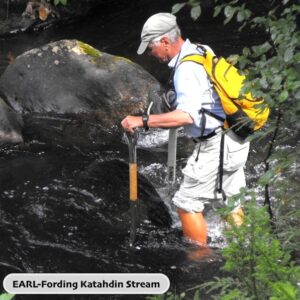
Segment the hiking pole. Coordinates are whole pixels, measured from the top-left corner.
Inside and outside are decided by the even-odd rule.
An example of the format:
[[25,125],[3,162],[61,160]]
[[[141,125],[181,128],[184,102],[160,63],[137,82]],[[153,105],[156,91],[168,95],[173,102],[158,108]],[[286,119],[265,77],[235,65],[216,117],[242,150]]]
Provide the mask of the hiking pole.
[[130,211],[131,218],[130,237],[129,243],[130,247],[132,247],[135,241],[136,235],[136,231],[138,220],[138,204],[137,199],[138,201],[137,192],[137,164],[136,147],[138,136],[138,132],[136,129],[133,134],[126,132],[129,150],[129,189]]
[[169,195],[170,195],[175,185],[176,179],[176,165],[177,145],[177,137],[178,129],[176,128],[172,128],[170,129],[169,130],[169,134],[168,151],[167,170],[168,190]]

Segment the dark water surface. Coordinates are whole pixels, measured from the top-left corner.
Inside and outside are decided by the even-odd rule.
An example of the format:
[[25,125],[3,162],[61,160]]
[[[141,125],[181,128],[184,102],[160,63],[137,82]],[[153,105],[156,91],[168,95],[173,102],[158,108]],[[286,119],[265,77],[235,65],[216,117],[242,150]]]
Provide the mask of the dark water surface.
[[[209,254],[183,242],[176,217],[172,227],[166,227],[146,219],[141,221],[135,247],[129,248],[128,178],[124,175],[127,170],[127,146],[121,141],[101,147],[87,149],[83,147],[41,144],[37,141],[29,141],[20,147],[8,147],[0,149],[0,279],[10,272],[44,272],[127,273],[162,272],[170,277],[172,292],[178,292],[206,281],[220,274],[221,257],[215,252]],[[161,81],[165,81],[168,75],[167,67],[146,56],[138,57],[136,53],[141,28],[146,18],[157,11],[170,11],[172,1],[143,1],[145,5],[123,10],[118,12],[100,10],[74,24],[69,24],[61,28],[51,28],[42,32],[32,32],[0,39],[0,75],[4,71],[10,60],[27,50],[59,39],[78,39],[106,52],[126,57],[141,65]],[[223,24],[204,17],[197,25],[191,21],[188,15],[181,14],[179,18],[184,36],[208,44],[217,51],[223,54],[238,53],[249,40],[245,41],[233,27],[224,28]],[[166,196],[166,145],[137,151],[140,171],[152,184],[144,181],[142,192],[149,198],[153,197],[154,186],[162,197]],[[19,299],[143,299],[146,296],[29,296],[16,296]],[[216,219],[211,221],[211,247],[222,247],[221,228]],[[184,146],[187,142],[183,139],[179,151],[178,170],[183,166],[192,146]],[[153,146],[158,140],[167,141],[167,135],[157,132],[143,141]]]

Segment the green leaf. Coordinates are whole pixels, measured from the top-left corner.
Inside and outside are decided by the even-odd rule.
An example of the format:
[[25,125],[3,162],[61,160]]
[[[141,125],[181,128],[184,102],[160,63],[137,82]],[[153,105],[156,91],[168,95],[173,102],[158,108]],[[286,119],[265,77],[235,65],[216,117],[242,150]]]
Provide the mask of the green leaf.
[[296,99],[300,99],[300,90],[298,90],[295,95],[294,95]]
[[276,283],[272,285],[273,289],[277,295],[275,297],[271,297],[270,300],[285,299],[297,299],[297,295],[298,293],[296,288],[289,282],[276,282]]
[[214,10],[213,17],[217,17],[220,13],[222,11],[223,7],[222,5],[217,5],[219,6],[215,6]]
[[248,9],[246,9],[245,8],[244,13],[245,20],[247,20],[252,16],[252,12]]
[[10,294],[1,294],[0,296],[0,300],[9,300],[14,299],[12,298],[16,295]]
[[249,56],[250,54],[251,53],[249,48],[245,47],[244,49],[243,47],[243,55],[245,56]]
[[261,56],[263,54],[269,51],[272,47],[270,43],[268,42],[266,42],[258,46],[252,46],[252,50],[254,54],[255,57]]
[[199,290],[197,290],[194,295],[194,296],[193,300],[200,300],[200,294]]
[[54,5],[57,6],[58,4],[67,5],[68,0],[54,0]]
[[300,62],[300,53],[296,53],[298,54],[295,54],[294,59],[296,62]]
[[181,10],[187,3],[185,2],[183,3],[176,3],[176,4],[172,6],[172,14],[175,14]]
[[245,16],[243,11],[239,11],[237,15],[237,21],[240,22],[244,21],[245,20]]
[[255,24],[261,25],[266,23],[266,18],[264,17],[256,17],[252,19],[252,22]]
[[236,12],[236,8],[233,7],[229,5],[227,6],[226,6],[224,10],[224,14],[226,18],[225,22],[224,22],[225,24],[229,22],[231,20],[235,13]]
[[[245,4],[243,4],[241,8],[239,10],[237,14],[237,20],[238,22],[242,22],[247,20],[249,19],[251,15],[251,11],[247,9],[245,9]],[[246,25],[245,23],[246,23],[245,21],[244,24],[242,25]]]
[[272,170],[269,170],[260,177],[258,183],[262,186],[264,186],[270,183],[273,178],[274,178],[275,174]]
[[262,87],[262,88],[266,88],[265,89],[269,87],[269,85],[265,76],[263,77],[259,80],[260,84]]
[[283,79],[283,76],[281,74],[277,74],[275,75],[274,75],[271,82],[272,82],[272,90],[277,90],[281,88],[281,84]]
[[289,95],[288,91],[284,90],[285,91],[282,91],[278,97],[278,100],[280,103],[286,101]]
[[285,62],[289,62],[293,57],[293,48],[287,48],[284,54],[284,60]]
[[198,6],[194,6],[191,10],[191,16],[193,20],[195,20],[199,18],[201,14],[201,9],[200,5],[196,5]]
[[293,12],[294,10],[296,13],[300,12],[300,5],[294,5],[296,4],[292,5]]

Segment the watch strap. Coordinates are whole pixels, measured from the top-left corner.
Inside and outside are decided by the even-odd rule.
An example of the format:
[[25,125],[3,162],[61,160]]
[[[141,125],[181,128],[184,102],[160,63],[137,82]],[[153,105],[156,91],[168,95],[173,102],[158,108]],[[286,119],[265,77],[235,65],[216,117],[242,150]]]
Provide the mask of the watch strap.
[[144,127],[145,131],[148,131],[149,129],[148,123],[149,117],[149,115],[145,114],[143,115],[142,115],[143,129]]

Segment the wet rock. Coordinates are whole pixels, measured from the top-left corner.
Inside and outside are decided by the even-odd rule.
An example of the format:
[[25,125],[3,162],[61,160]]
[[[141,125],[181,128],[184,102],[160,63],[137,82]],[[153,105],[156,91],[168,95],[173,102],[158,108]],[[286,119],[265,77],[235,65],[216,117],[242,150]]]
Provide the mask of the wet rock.
[[139,66],[124,58],[110,55],[99,51],[84,43],[74,40],[64,40],[57,42],[51,43],[39,48],[32,49],[17,57],[15,61],[6,69],[0,80],[0,88],[9,104],[19,113],[58,113],[63,114],[97,112],[103,122],[112,125],[125,114],[131,112],[140,113],[146,108],[149,102],[149,94],[151,90],[159,90],[159,85],[154,78]]
[[13,144],[20,143],[23,141],[22,134],[21,130],[22,132],[23,123],[21,115],[15,112],[5,103],[1,97],[0,98],[0,145],[7,144]]
[[[23,32],[43,30],[53,26],[60,26],[65,23],[69,23],[86,15],[96,8],[100,8],[100,11],[105,11],[106,9],[115,11],[117,9],[125,6],[122,0],[68,0],[66,5],[61,4],[53,5],[53,1],[43,0],[9,0],[7,1],[1,1],[0,6],[0,36],[4,36]],[[129,5],[137,0],[132,0],[125,4]]]
[[[15,214],[19,215],[19,210],[23,211],[22,215],[30,222],[39,222],[39,218],[45,218],[44,223],[61,222],[62,224],[69,218],[77,224],[93,218],[101,228],[107,228],[103,235],[117,231],[121,234],[127,236],[127,231],[130,227],[129,196],[129,179],[128,164],[121,160],[107,157],[103,152],[101,159],[95,159],[99,154],[89,156],[76,150],[58,147],[54,148],[37,144],[29,145],[25,144],[2,154],[5,159],[0,160],[0,183],[1,187],[0,196],[0,210],[5,207]],[[147,221],[161,228],[167,228],[171,226],[172,221],[167,208],[153,186],[143,175],[138,174],[139,218],[141,222]],[[32,207],[44,207],[50,213],[47,217],[32,210]],[[35,224],[31,229],[35,231]],[[10,203],[9,199],[14,199]]]
[[[80,179],[81,185],[86,184],[95,186],[95,190],[98,190],[98,194],[104,195],[100,202],[102,209],[113,218],[118,215],[120,220],[125,215],[119,212],[127,212],[129,208],[129,200],[124,202],[124,195],[127,199],[129,196],[129,179],[128,164],[119,160],[111,160],[109,161],[101,162],[97,161],[93,163],[84,171],[80,175]],[[138,173],[138,195],[139,211],[138,216],[141,222],[148,220],[159,226],[171,226],[172,221],[167,208],[153,186],[145,177]],[[130,216],[126,215],[122,222],[124,223]]]
[[27,31],[34,25],[35,21],[29,18],[24,18],[22,15],[26,7],[28,0],[12,0],[8,1],[1,1],[0,6],[0,36],[4,36],[21,32]]
[[34,27],[35,21],[31,19],[28,19],[22,18],[19,16],[14,14],[10,16],[10,17],[0,21],[0,36],[4,37],[9,35],[27,31],[31,29],[33,25]]
[[[68,271],[72,272],[81,271],[120,271],[126,271],[129,263],[122,250],[129,248],[129,236],[131,220],[128,196],[128,164],[119,160],[102,158],[95,161],[73,150],[57,148],[50,151],[43,147],[20,152],[16,151],[9,151],[0,163],[0,180],[1,184],[0,199],[0,209],[1,213],[0,230],[2,241],[7,247],[0,247],[0,256],[5,263],[27,272],[32,271]],[[139,199],[140,203],[139,218],[143,226],[144,232],[138,226],[137,244],[146,239],[150,230],[170,230],[171,219],[165,206],[152,185],[145,177],[139,175]]]
[[117,125],[107,126],[103,125],[99,119],[96,113],[67,114],[37,113],[33,113],[24,115],[24,121],[26,125],[23,130],[23,134],[27,141],[30,140],[37,140],[42,141],[48,144],[85,148],[96,147],[100,145],[108,145],[120,142],[121,137],[121,133]]
[[[77,40],[61,40],[26,52],[16,58],[14,62],[8,66],[0,79],[0,89],[4,95],[7,103],[17,112],[25,115],[25,130],[30,131],[33,136],[36,128],[38,132],[38,138],[43,140],[43,134],[41,130],[43,122],[53,123],[48,128],[46,137],[51,137],[51,130],[59,131],[57,135],[61,136],[63,140],[70,140],[68,134],[74,136],[75,129],[79,135],[81,126],[90,124],[92,131],[97,127],[97,134],[108,133],[119,126],[120,121],[128,114],[142,114],[146,109],[151,101],[155,101],[154,110],[159,111],[161,85],[140,66],[125,58],[116,56],[101,52],[94,48]],[[76,126],[72,127],[72,120],[77,120]],[[52,122],[55,118],[59,123],[61,119],[63,124]],[[87,135],[86,144],[92,142]],[[68,124],[70,130],[62,130]]]

